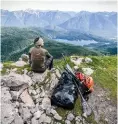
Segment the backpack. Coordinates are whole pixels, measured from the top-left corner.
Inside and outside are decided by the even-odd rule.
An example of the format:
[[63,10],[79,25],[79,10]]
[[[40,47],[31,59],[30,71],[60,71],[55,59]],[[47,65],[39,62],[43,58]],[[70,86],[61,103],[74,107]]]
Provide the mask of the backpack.
[[57,86],[55,88],[52,94],[51,99],[51,104],[54,105],[68,109],[73,109],[75,104],[75,102],[78,97],[77,89],[73,82],[73,79],[71,75],[66,71],[65,70],[62,74]]
[[89,91],[90,89],[91,93],[94,89],[93,90],[94,83],[93,78],[89,76],[85,76],[84,74],[80,72],[76,72],[75,75],[84,85],[87,89],[88,88]]

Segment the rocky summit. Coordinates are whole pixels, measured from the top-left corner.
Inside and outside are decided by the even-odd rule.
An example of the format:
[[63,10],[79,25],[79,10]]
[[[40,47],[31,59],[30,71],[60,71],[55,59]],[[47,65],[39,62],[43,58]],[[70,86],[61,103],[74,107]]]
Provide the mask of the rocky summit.
[[[77,100],[76,104],[74,109],[70,111],[54,106],[51,105],[51,99],[50,99],[53,91],[58,82],[61,75],[59,70],[57,69],[56,68],[54,72],[47,70],[43,73],[35,73],[30,70],[28,64],[20,66],[16,64],[15,66],[13,62],[8,64],[9,63],[3,63],[1,68],[2,72],[6,72],[1,76],[1,123],[4,124],[63,124],[98,124],[96,123],[101,124],[103,123],[108,124],[116,124],[116,106],[111,103],[112,99],[108,96],[108,92],[102,88],[97,84],[94,86],[95,90],[90,96],[88,103],[92,106],[93,114],[89,119],[83,118],[81,108],[80,100]],[[96,60],[88,58],[71,57],[70,61],[75,64],[72,66],[74,67],[76,66],[75,70],[76,69],[80,68],[80,64],[82,68],[82,69],[85,74],[90,75],[96,72],[95,68],[91,68],[90,64],[91,64]],[[87,64],[89,63],[89,66],[82,66],[81,64]],[[77,66],[77,62],[79,62],[79,66]],[[21,59],[20,61],[22,63],[23,63]],[[19,62],[14,62],[17,63]],[[93,71],[91,70],[94,69]]]
[[52,73],[47,70],[47,71],[41,74],[32,72],[28,72],[27,74],[17,74],[14,72],[10,73],[6,75],[2,76],[1,81],[2,86],[1,84],[2,93],[1,97],[2,101],[2,123],[7,124],[22,124],[29,123],[33,124],[46,123],[52,123],[54,118],[55,119],[58,120],[62,120],[62,117],[55,111],[55,107],[51,106],[51,102],[50,100],[51,94],[54,88],[57,84],[58,83],[58,79],[59,73],[57,69],[54,73]]

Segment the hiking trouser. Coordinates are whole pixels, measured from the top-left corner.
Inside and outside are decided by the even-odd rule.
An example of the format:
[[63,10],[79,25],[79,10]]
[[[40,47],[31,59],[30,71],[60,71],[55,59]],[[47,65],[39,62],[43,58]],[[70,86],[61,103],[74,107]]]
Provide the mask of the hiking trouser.
[[41,73],[45,72],[46,68],[47,69],[51,70],[53,67],[53,57],[51,57],[46,60],[44,65],[46,65],[42,68],[41,68],[37,66],[33,63],[31,61],[30,65],[31,64],[32,71],[39,73]]
[[53,67],[53,57],[52,57],[48,59],[47,58],[46,64],[46,66],[50,71]]

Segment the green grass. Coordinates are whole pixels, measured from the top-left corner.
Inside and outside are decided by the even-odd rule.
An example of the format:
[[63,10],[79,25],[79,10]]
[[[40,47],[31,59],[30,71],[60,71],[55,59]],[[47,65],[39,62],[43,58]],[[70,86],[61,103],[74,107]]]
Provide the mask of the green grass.
[[94,71],[93,76],[95,83],[99,85],[103,88],[108,91],[110,98],[114,99],[116,102],[117,96],[117,60],[116,56],[106,56],[102,57],[90,57],[93,59],[93,63],[92,67],[93,65],[95,69],[95,73]]
[[16,73],[21,74],[25,73],[22,71],[25,69],[29,71],[31,71],[31,69],[30,65],[27,65],[29,64],[22,66],[24,67],[18,67],[14,65],[11,65],[15,62],[11,61],[7,61],[9,62],[4,62],[3,64],[3,68],[1,72],[1,75],[3,75],[7,74],[7,70],[15,69],[16,67],[17,71],[16,69]]

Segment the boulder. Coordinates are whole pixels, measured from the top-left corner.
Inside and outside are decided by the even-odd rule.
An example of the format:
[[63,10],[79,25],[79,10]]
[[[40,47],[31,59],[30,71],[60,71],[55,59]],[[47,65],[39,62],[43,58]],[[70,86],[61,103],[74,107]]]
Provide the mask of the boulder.
[[3,75],[1,80],[6,86],[10,87],[13,86],[11,87],[16,86],[18,86],[24,84],[28,84],[29,86],[33,83],[32,82],[31,78],[27,75],[22,75],[14,73],[10,73],[10,74],[4,76]]
[[62,119],[62,118],[57,112],[54,116],[55,119],[59,121],[63,120]]
[[34,117],[31,119],[31,124],[39,124],[38,120]]
[[20,96],[21,100],[26,104],[24,105],[30,106],[34,106],[34,103],[30,95],[28,94],[27,90],[28,89],[24,90]]
[[45,113],[41,115],[39,120],[39,124],[42,123],[44,123],[46,118],[46,114]]
[[22,61],[27,62],[28,62],[29,58],[29,56],[25,54],[23,54],[21,55]]
[[65,120],[65,124],[71,124],[71,122],[69,120]]
[[44,99],[42,101],[42,108],[44,109],[51,108],[51,102],[49,98],[48,97],[44,97]]
[[57,68],[55,73],[58,79],[59,77],[60,79],[61,75],[58,69]]
[[41,115],[43,112],[44,111],[38,111],[34,113],[34,117],[37,119],[39,119]]
[[95,71],[90,68],[82,68],[82,69],[84,73],[85,74],[89,76]]
[[15,116],[14,123],[17,124],[24,124],[23,121],[23,119],[21,117],[21,115],[20,117],[17,113]]
[[75,66],[73,67],[76,72],[79,68],[78,66],[77,66]]
[[52,109],[51,109],[50,113],[54,115],[59,113],[56,112],[56,110]]
[[20,59],[20,60],[14,63],[12,63],[12,65],[18,67],[22,67],[28,64],[25,62],[21,60],[23,59]]
[[67,116],[67,120],[71,121],[76,117],[71,113],[69,113]]
[[50,96],[53,90],[58,83],[58,81],[59,81],[54,73],[51,75],[50,86],[50,92],[49,96]]
[[82,117],[80,116],[76,116],[75,120],[78,122],[81,122],[82,121]]
[[77,66],[81,64],[82,63],[84,58],[80,58],[79,56],[71,56],[71,59],[70,59],[72,63],[73,63]]
[[46,117],[44,122],[48,124],[52,123],[51,122],[51,117],[47,116]]
[[87,63],[93,62],[92,61],[92,59],[87,57],[85,59],[86,64]]

